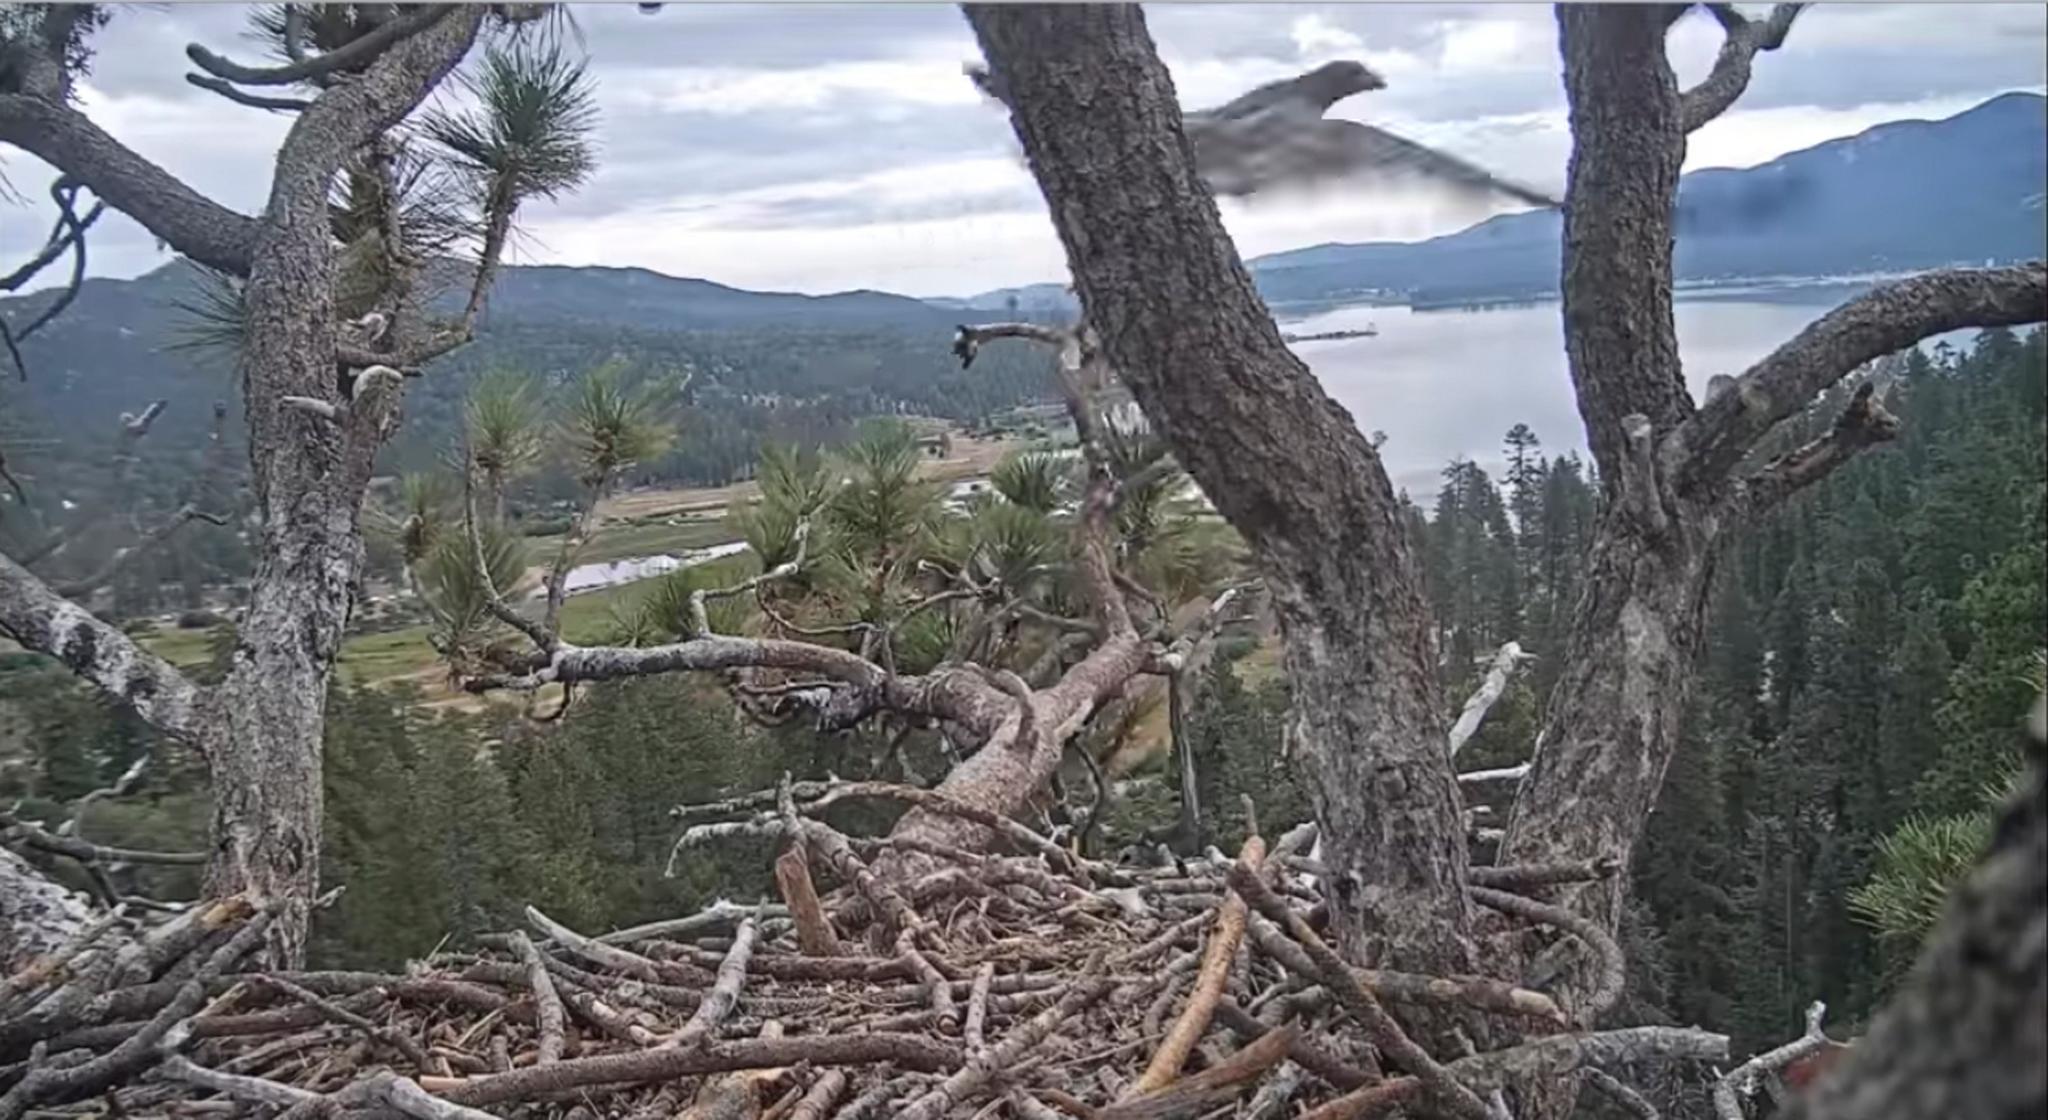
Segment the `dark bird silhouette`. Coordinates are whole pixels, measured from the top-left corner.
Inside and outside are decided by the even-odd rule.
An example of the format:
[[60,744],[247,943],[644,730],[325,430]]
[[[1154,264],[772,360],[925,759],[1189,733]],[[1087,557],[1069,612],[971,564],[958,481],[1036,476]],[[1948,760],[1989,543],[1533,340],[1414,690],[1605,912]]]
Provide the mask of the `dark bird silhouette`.
[[1185,130],[1195,150],[1197,169],[1216,194],[1231,198],[1342,181],[1389,184],[1405,180],[1414,185],[1468,197],[1506,196],[1538,207],[1556,207],[1557,201],[1538,191],[1504,180],[1467,162],[1369,125],[1324,116],[1332,105],[1355,94],[1386,88],[1382,77],[1355,60],[1329,63],[1297,77],[1263,85],[1220,107],[1185,114]]

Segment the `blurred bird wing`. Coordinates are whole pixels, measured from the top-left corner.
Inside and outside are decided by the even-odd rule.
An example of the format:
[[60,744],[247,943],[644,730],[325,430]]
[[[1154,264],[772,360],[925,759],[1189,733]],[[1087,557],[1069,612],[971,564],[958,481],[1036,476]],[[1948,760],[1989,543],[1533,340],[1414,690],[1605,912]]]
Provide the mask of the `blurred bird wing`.
[[1467,162],[1374,127],[1349,121],[1323,120],[1306,125],[1271,119],[1233,127],[1232,121],[1192,130],[1199,168],[1215,193],[1233,197],[1319,185],[1338,180],[1391,184],[1403,180],[1470,196],[1504,195],[1539,207],[1555,207],[1556,201],[1543,194],[1499,178]]

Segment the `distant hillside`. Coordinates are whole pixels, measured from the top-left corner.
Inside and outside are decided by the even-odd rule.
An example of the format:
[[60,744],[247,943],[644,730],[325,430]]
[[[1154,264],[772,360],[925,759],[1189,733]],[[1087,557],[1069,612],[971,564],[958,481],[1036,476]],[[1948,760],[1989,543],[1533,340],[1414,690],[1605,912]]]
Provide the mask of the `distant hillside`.
[[[2043,190],[2048,190],[2048,100],[2034,93],[2009,93],[1942,121],[1893,121],[1747,169],[1705,169],[1684,176],[1680,183],[1676,267],[1679,280],[1700,283],[1758,277],[1821,277],[2039,257],[2048,239]],[[1454,234],[1414,243],[1325,244],[1250,260],[1260,292],[1275,306],[1334,302],[1376,296],[1427,303],[1546,295],[1556,290],[1562,215],[1541,211],[1498,216]],[[1060,285],[1047,284],[987,293],[955,302],[960,306],[996,311],[1014,294],[1024,308],[1074,305]]]
[[[912,412],[970,420],[1050,390],[1044,356],[1017,347],[994,347],[967,372],[948,352],[954,322],[1068,313],[1073,299],[1061,283],[1031,285],[962,299],[924,301],[874,290],[812,295],[751,291],[634,268],[516,267],[502,273],[479,341],[434,367],[408,397],[406,427],[387,460],[394,469],[428,464],[447,447],[467,379],[481,368],[511,365],[558,384],[614,357],[652,373],[692,372],[689,432],[669,457],[647,468],[652,477],[715,483],[747,469],[762,439],[829,439],[865,415]],[[2039,256],[2044,244],[2044,186],[2048,180],[2048,100],[2016,92],[1940,122],[1896,121],[1744,170],[1704,170],[1684,177],[1680,193],[1679,277],[1695,284],[1746,277],[1835,275]],[[113,442],[114,418],[160,396],[174,402],[151,439],[160,452],[196,453],[215,398],[233,400],[239,390],[230,357],[173,350],[194,288],[191,266],[176,263],[134,280],[92,280],[71,309],[23,347],[32,370],[27,385],[0,384],[0,446],[25,463],[38,442],[98,463]],[[1250,262],[1260,289],[1275,307],[1323,304],[1375,295],[1423,304],[1545,295],[1555,288],[1560,220],[1554,211],[1500,216],[1452,235],[1418,243],[1331,244],[1271,255]],[[0,313],[18,324],[55,296],[48,291],[0,302]]]
[[769,327],[805,330],[870,329],[880,326],[946,330],[954,323],[949,313],[910,297],[875,291],[855,291],[819,296],[737,289],[705,280],[673,277],[640,268],[534,266],[507,269],[491,295],[490,312],[494,319],[532,321],[535,317],[672,330],[731,330]]
[[[719,483],[745,475],[764,440],[835,441],[863,417],[906,412],[969,421],[1050,392],[1049,361],[1024,347],[995,347],[969,371],[950,353],[953,325],[980,317],[885,292],[851,292],[823,296],[747,291],[706,281],[622,268],[513,267],[501,273],[477,342],[434,364],[408,394],[405,426],[384,459],[388,470],[431,466],[450,447],[466,385],[482,369],[521,369],[556,387],[613,358],[649,376],[690,373],[684,436],[667,457],[643,467],[645,480]],[[115,440],[115,418],[160,396],[172,402],[150,437],[151,454],[186,460],[203,444],[213,399],[235,401],[240,393],[231,355],[176,348],[194,319],[182,306],[196,300],[196,269],[178,261],[134,280],[91,279],[72,306],[22,347],[31,372],[26,384],[0,383],[0,450],[48,478],[83,477],[63,464],[102,463]],[[48,291],[0,302],[0,314],[18,324],[56,296]],[[238,442],[242,429],[239,410],[228,436]]]

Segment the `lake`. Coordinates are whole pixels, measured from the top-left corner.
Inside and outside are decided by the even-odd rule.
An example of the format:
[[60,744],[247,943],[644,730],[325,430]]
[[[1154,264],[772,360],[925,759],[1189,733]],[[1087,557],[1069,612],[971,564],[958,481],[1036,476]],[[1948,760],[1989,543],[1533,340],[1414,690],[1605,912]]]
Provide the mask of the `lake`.
[[[1284,328],[1299,335],[1376,326],[1377,337],[1295,343],[1294,348],[1363,431],[1383,430],[1389,438],[1381,451],[1394,484],[1425,505],[1434,498],[1442,468],[1455,457],[1471,457],[1498,480],[1503,476],[1502,435],[1517,422],[1529,424],[1551,456],[1585,447],[1567,370],[1558,303],[1475,309],[1415,311],[1399,306],[1347,306],[1285,321]],[[1676,304],[1676,320],[1686,379],[1697,400],[1710,376],[1739,373],[1859,289],[1833,287],[1745,292],[1723,290],[1681,295]],[[1976,332],[1967,330],[1948,337],[1957,346]]]

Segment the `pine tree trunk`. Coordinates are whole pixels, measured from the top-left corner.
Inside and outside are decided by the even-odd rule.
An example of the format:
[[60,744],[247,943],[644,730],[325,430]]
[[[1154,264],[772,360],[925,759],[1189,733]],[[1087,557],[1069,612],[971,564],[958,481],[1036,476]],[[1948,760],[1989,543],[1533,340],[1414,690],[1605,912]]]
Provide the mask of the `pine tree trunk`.
[[[243,349],[240,356],[254,490],[261,521],[260,557],[227,675],[211,694],[196,738],[208,762],[214,793],[212,851],[204,886],[210,896],[244,892],[277,909],[267,933],[265,959],[273,967],[295,967],[303,961],[309,905],[318,891],[323,790],[321,757],[328,678],[342,642],[364,560],[359,514],[378,451],[395,421],[398,386],[375,383],[341,389],[349,410],[335,421],[284,406],[288,395],[329,401],[338,395],[333,297],[335,269],[328,206],[330,184],[364,121],[343,113],[301,116],[280,150],[268,203],[250,261]],[[406,64],[387,73],[383,85],[362,90],[388,125],[402,118],[464,55],[482,23],[476,12],[460,12],[393,48]]]
[[1465,846],[1458,794],[1447,754],[1434,639],[1400,508],[1370,443],[1286,346],[1220,222],[1212,195],[1197,176],[1172,85],[1136,6],[1072,5],[970,6],[966,8],[1064,245],[1088,321],[1099,326],[1106,355],[1198,484],[1253,547],[1277,608],[1298,715],[1297,738],[1310,765],[1340,943],[1361,964],[1464,973],[1472,968]]

